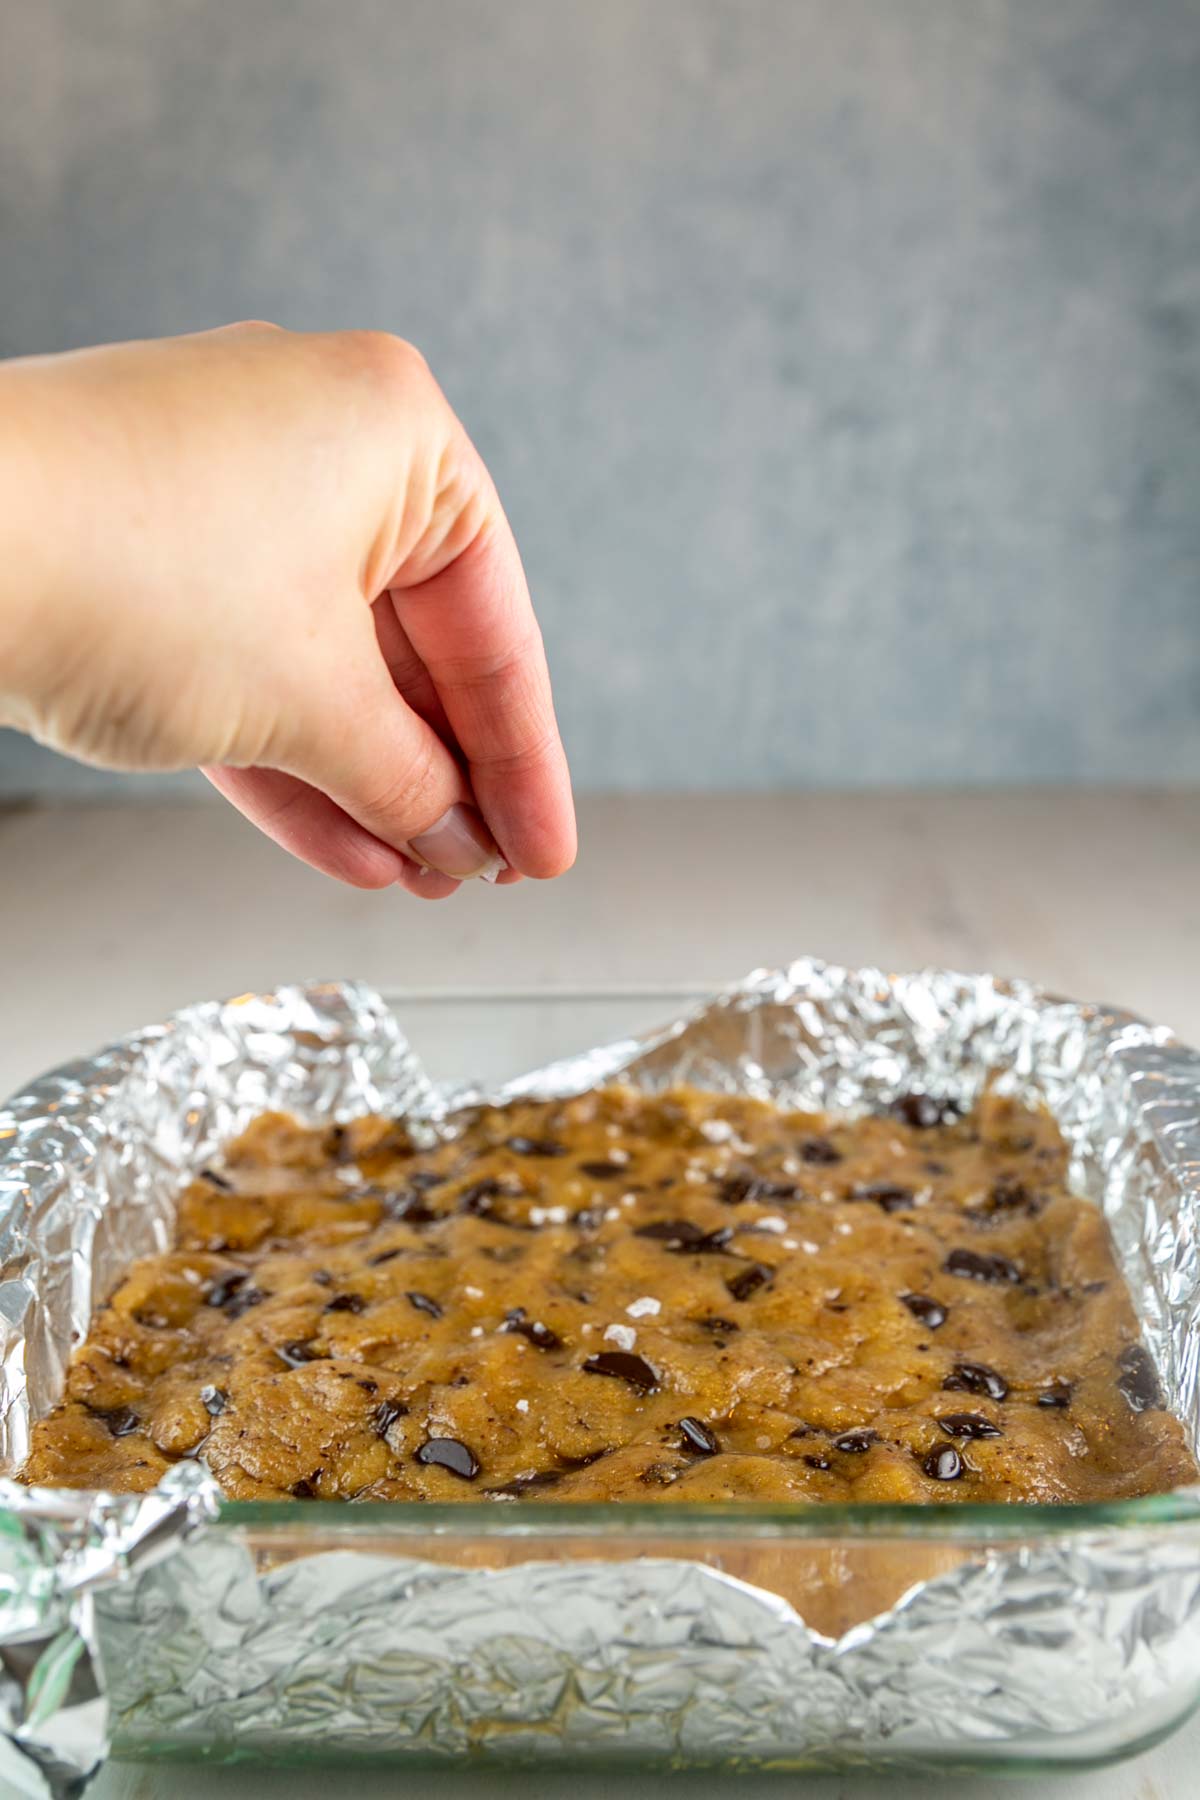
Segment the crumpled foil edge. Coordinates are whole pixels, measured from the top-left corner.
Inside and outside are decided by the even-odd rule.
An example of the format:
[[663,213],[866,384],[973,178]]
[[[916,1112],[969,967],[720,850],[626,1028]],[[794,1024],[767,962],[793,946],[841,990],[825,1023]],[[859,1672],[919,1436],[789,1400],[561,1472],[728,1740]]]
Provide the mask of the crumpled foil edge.
[[[15,1770],[30,1792],[75,1793],[100,1758],[108,1726],[102,1674],[124,1739],[208,1748],[234,1730],[239,1748],[328,1743],[379,1750],[422,1741],[438,1753],[538,1754],[612,1746],[678,1759],[867,1754],[880,1745],[919,1752],[1065,1737],[1137,1704],[1150,1716],[1200,1669],[1200,1539],[1138,1530],[1047,1536],[913,1585],[900,1603],[831,1645],[776,1596],[690,1562],[532,1563],[488,1574],[354,1552],[313,1556],[261,1573],[235,1531],[204,1532],[218,1498],[204,1469],[181,1464],[153,1495],[112,1497],[1,1486],[0,1774]],[[1200,1435],[1200,1060],[1165,1031],[1114,1009],[1059,1001],[1025,984],[934,970],[901,977],[804,961],[754,975],[656,1033],[568,1057],[494,1091],[430,1084],[385,1001],[361,985],[329,984],[201,1005],[41,1080],[0,1114],[0,1456],[10,1469],[24,1459],[30,1419],[54,1404],[70,1349],[128,1261],[168,1243],[177,1188],[259,1112],[276,1107],[318,1119],[378,1110],[440,1124],[470,1100],[573,1093],[620,1074],[651,1088],[682,1080],[837,1112],[872,1108],[915,1086],[969,1102],[989,1076],[1054,1111],[1072,1147],[1072,1182],[1108,1214],[1172,1408]],[[320,1614],[323,1686],[297,1646]]]

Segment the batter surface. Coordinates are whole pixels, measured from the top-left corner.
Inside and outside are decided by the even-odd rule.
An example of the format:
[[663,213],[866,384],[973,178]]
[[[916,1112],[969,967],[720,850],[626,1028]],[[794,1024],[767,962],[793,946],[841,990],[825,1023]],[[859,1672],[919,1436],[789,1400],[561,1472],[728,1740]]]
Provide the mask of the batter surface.
[[379,1118],[316,1131],[274,1114],[262,1118],[182,1197],[176,1249],[138,1262],[98,1316],[70,1368],[64,1404],[36,1427],[24,1481],[119,1490],[148,1489],[178,1458],[202,1456],[232,1498],[781,1501],[1094,1501],[1161,1491],[1198,1478],[1180,1426],[1163,1406],[1101,1215],[1065,1190],[1066,1151],[1052,1119],[991,1095],[964,1119],[915,1094],[886,1114],[847,1122],[682,1088],[657,1097],[614,1086],[563,1102],[529,1102],[465,1115],[453,1140],[419,1152],[402,1126]]

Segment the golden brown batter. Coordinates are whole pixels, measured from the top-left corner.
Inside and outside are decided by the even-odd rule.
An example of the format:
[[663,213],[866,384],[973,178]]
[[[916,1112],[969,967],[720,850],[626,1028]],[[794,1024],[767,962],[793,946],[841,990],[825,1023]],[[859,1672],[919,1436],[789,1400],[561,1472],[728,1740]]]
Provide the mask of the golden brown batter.
[[81,1487],[145,1490],[178,1458],[201,1455],[233,1498],[542,1500],[1084,1501],[1146,1494],[1197,1479],[1180,1424],[1165,1412],[1099,1212],[1065,1192],[1066,1150],[1052,1120],[991,1095],[965,1119],[916,1094],[884,1116],[844,1121],[681,1088],[659,1097],[613,1086],[567,1101],[479,1109],[433,1151],[416,1152],[404,1127],[377,1118],[315,1131],[278,1116],[262,1117],[182,1199],[176,1250],[138,1262],[97,1318],[69,1373],[65,1403],[36,1428],[25,1481]]

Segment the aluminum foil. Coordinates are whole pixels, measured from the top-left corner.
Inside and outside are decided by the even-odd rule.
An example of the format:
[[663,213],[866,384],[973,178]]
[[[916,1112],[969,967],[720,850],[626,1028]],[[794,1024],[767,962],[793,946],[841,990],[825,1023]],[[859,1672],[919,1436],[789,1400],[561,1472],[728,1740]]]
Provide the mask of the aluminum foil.
[[[1165,1727],[1200,1690],[1200,1493],[1170,1501],[1171,1520],[1124,1508],[1110,1527],[1012,1527],[974,1544],[835,1641],[811,1629],[781,1597],[679,1554],[586,1561],[545,1559],[481,1572],[377,1548],[263,1557],[199,1464],[182,1464],[148,1497],[111,1497],[0,1486],[0,1774],[32,1793],[76,1794],[112,1739],[124,1754],[200,1749],[553,1759],[606,1755],[739,1764],[1095,1754]],[[203,1005],[39,1081],[0,1117],[0,1467],[20,1465],[32,1420],[55,1403],[70,1350],[125,1263],[169,1241],[178,1187],[264,1108],[328,1120],[375,1110],[426,1121],[435,1132],[464,1099],[575,1093],[615,1075],[652,1087],[681,1080],[839,1112],[871,1109],[914,1087],[970,1102],[989,1078],[1053,1109],[1072,1147],[1072,1183],[1107,1212],[1171,1406],[1200,1441],[1200,1060],[1163,1030],[1111,1009],[1057,1001],[1025,985],[935,971],[900,977],[805,962],[754,976],[651,1036],[590,1050],[489,1093],[435,1088],[423,1074],[387,1004],[362,986],[328,985]],[[951,1509],[919,1529],[920,1544],[963,1542],[965,1509]],[[321,1508],[298,1503],[299,1532],[318,1525]],[[492,1508],[496,1535],[512,1529],[514,1508]]]

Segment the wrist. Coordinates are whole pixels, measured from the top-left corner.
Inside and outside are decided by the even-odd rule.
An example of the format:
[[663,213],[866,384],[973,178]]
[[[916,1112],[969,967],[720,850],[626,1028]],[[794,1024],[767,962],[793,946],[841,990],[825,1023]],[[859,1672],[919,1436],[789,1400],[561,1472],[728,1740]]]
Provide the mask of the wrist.
[[0,724],[34,732],[60,662],[59,647],[63,630],[66,587],[63,577],[65,524],[71,513],[70,492],[76,481],[69,458],[56,448],[63,435],[56,422],[54,405],[42,373],[48,358],[0,364]]

